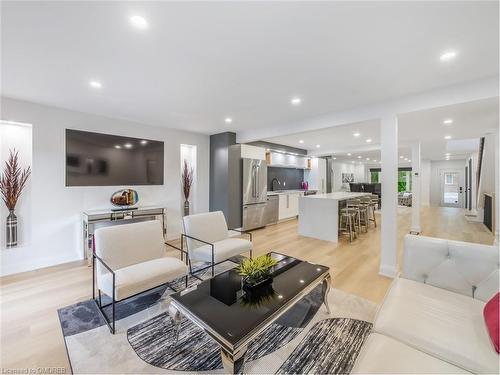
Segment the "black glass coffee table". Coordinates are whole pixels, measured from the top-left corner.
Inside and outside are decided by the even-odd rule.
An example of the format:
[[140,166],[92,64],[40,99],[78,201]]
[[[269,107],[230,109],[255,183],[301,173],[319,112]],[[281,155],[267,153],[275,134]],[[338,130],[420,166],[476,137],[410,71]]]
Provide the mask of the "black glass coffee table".
[[224,272],[189,289],[173,294],[169,312],[176,326],[177,334],[180,326],[181,313],[202,329],[220,345],[222,362],[227,373],[238,373],[242,368],[249,343],[273,322],[318,285],[322,283],[323,298],[328,314],[329,310],[327,295],[330,288],[329,267],[309,263],[278,253],[272,252],[268,254],[279,262],[273,269],[273,282],[248,292],[242,290],[241,277],[235,269]]

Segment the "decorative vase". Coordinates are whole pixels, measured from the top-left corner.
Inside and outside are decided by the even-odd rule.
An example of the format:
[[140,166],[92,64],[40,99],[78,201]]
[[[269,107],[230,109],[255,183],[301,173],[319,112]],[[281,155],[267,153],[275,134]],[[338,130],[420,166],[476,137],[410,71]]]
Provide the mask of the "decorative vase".
[[14,210],[9,210],[9,214],[6,220],[6,247],[9,248],[16,247],[17,245],[17,218],[15,214],[14,215]]
[[188,216],[190,213],[190,204],[188,200],[185,200],[184,205],[184,216]]

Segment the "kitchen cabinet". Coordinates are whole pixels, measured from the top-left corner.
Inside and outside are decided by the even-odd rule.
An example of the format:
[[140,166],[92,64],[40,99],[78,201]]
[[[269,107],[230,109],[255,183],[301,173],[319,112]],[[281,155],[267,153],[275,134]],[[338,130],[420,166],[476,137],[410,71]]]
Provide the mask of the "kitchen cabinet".
[[287,154],[283,153],[275,152],[271,151],[268,155],[268,166],[273,167],[291,168],[300,169],[305,169],[309,168],[308,162],[309,158],[304,156]]
[[304,193],[296,192],[291,192],[289,193],[284,193],[279,195],[279,220],[289,219],[298,216],[299,198]]

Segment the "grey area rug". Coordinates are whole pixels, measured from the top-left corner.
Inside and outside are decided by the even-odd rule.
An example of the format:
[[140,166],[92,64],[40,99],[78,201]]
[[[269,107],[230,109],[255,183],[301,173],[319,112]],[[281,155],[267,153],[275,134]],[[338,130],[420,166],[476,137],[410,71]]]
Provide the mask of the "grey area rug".
[[335,318],[322,320],[314,325],[302,341],[277,371],[276,374],[348,374],[353,367],[362,345],[372,328],[372,324],[364,321],[346,318]]
[[[187,319],[182,318],[178,341],[174,341],[174,326],[167,312],[166,312],[128,329],[127,336],[129,343],[141,359],[154,366],[177,371],[210,371],[223,368],[220,356],[219,346],[201,329]],[[311,320],[323,303],[320,285],[303,298],[255,339],[251,342],[246,355],[246,361],[256,360],[277,350],[287,344],[299,334]]]

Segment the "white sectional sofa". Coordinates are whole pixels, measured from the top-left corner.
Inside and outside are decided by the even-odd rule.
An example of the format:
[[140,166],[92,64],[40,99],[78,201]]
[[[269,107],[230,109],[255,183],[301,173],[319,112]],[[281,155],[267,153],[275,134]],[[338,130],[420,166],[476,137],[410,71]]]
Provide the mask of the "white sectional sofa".
[[353,369],[354,373],[499,373],[499,357],[491,341],[483,317],[483,309],[487,301],[499,291],[499,250],[497,246],[490,246],[418,236],[407,235],[405,239],[403,269],[402,275],[394,280],[377,314],[372,331],[363,346]]

